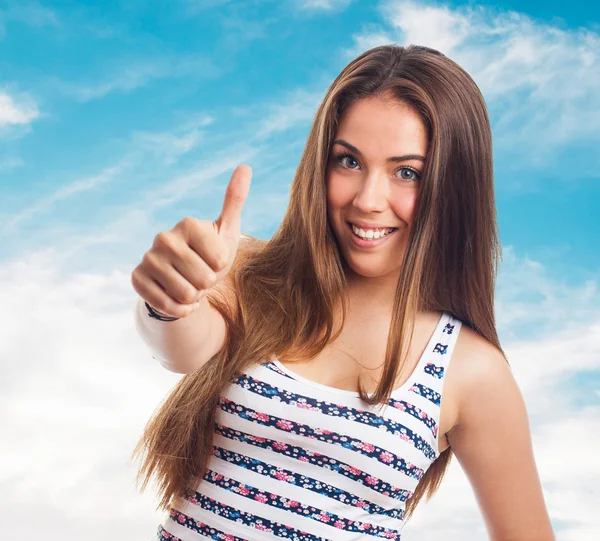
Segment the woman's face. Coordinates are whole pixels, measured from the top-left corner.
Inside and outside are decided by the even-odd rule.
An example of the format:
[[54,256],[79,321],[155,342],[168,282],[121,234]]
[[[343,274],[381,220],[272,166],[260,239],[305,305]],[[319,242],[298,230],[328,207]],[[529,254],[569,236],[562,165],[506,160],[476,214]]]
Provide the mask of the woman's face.
[[[398,275],[410,231],[428,144],[426,128],[418,113],[404,103],[369,97],[355,102],[346,109],[341,117],[327,167],[327,208],[329,220],[348,266],[358,275],[369,278]],[[391,228],[397,228],[391,233],[380,239],[365,240],[357,237],[350,224],[361,226],[367,237],[375,237]]]

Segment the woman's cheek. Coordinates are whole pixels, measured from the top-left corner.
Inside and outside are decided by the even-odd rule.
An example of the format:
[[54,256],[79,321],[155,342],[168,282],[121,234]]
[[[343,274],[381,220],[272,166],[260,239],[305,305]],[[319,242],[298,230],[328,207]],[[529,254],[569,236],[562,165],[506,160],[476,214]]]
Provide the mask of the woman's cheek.
[[416,190],[408,193],[406,189],[401,193],[397,193],[393,199],[393,208],[394,212],[401,220],[410,225],[416,209],[417,201],[417,194]]

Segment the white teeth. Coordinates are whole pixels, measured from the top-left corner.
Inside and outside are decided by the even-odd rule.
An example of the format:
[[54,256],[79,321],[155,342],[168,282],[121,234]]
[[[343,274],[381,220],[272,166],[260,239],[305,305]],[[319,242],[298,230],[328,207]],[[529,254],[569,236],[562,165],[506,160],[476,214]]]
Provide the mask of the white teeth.
[[366,231],[362,229],[358,228],[353,224],[351,224],[353,232],[358,236],[365,239],[377,239],[387,235],[392,232],[395,228],[390,228],[386,230],[376,230],[378,231],[370,230]]

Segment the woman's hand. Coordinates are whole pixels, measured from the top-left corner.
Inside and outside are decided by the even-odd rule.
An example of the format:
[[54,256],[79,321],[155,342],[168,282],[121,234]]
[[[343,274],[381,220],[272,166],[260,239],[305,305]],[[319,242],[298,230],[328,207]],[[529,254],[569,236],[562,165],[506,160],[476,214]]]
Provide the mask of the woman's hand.
[[248,194],[251,181],[252,171],[248,165],[240,165],[234,171],[227,188],[221,214],[215,221],[201,220],[191,217],[185,217],[170,230],[159,232],[155,237],[152,247],[144,255],[140,264],[133,271],[131,277],[133,288],[145,301],[161,313],[170,316],[181,318],[188,316],[198,307],[197,302],[212,288],[222,281],[232,266],[238,247],[241,229],[241,213]]

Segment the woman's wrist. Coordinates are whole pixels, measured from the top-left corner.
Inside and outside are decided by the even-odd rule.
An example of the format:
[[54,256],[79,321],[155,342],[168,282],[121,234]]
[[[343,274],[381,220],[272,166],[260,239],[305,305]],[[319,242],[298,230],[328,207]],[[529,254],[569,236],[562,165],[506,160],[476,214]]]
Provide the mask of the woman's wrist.
[[146,301],[144,301],[146,308],[148,312],[148,316],[155,319],[168,322],[173,321],[180,319],[181,318],[170,316],[161,312],[153,307]]

